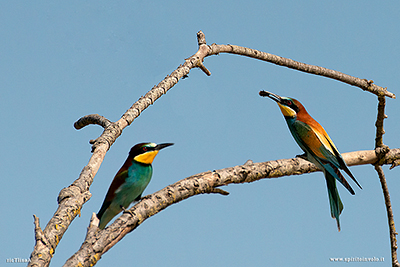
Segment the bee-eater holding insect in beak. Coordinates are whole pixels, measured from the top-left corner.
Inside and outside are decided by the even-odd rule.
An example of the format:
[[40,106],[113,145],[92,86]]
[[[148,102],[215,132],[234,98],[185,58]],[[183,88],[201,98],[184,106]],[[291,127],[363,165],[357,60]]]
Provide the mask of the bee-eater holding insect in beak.
[[101,208],[97,215],[100,221],[99,226],[100,229],[104,229],[108,222],[119,213],[123,210],[129,207],[132,202],[141,200],[141,196],[151,179],[152,173],[152,163],[155,157],[161,149],[173,145],[173,143],[156,144],[154,143],[139,143],[131,148],[127,159],[114,178],[110,186]]
[[339,217],[343,209],[343,205],[340,198],[336,185],[336,179],[353,195],[356,194],[341,173],[339,169],[344,170],[362,190],[361,187],[346,165],[341,155],[332,141],[322,126],[311,117],[300,102],[295,99],[286,97],[281,97],[275,94],[265,91],[260,91],[259,95],[264,97],[266,96],[277,102],[288,125],[290,131],[296,142],[305,153],[307,160],[313,163],[324,172],[326,180],[332,218],[336,218],[338,230],[340,231],[340,224]]

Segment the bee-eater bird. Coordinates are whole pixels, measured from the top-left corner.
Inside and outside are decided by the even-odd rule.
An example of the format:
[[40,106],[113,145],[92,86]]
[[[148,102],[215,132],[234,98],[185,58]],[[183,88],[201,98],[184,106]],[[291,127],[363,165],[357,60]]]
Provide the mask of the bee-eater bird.
[[132,147],[130,151],[127,159],[114,178],[110,186],[101,208],[96,216],[100,219],[99,226],[100,229],[104,229],[110,220],[123,210],[129,207],[130,204],[135,201],[139,201],[143,192],[151,180],[152,172],[152,163],[155,157],[161,149],[173,145],[173,143],[156,144],[154,143],[139,143]]
[[344,208],[336,186],[336,179],[353,195],[356,194],[339,170],[340,169],[344,170],[362,190],[360,185],[350,171],[344,161],[338,150],[322,126],[311,117],[301,103],[295,99],[286,97],[281,97],[275,94],[265,91],[260,91],[259,96],[266,96],[277,102],[288,125],[290,131],[296,142],[305,153],[307,160],[313,163],[324,172],[326,180],[332,218],[336,218],[338,230],[340,231],[340,225],[339,216]]

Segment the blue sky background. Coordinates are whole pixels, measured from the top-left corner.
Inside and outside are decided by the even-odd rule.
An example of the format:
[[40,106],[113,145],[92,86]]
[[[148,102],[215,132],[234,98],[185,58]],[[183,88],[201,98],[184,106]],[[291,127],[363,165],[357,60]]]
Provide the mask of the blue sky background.
[[[56,210],[58,192],[76,179],[91,155],[88,141],[102,134],[102,127],[92,126],[76,131],[72,124],[83,115],[97,113],[115,121],[137,100],[197,50],[196,32],[203,30],[208,43],[241,45],[311,64],[319,65],[373,81],[399,96],[400,3],[395,1],[237,1],[205,1],[37,1],[0,1],[0,108],[2,151],[0,158],[3,184],[0,188],[1,207],[0,234],[1,238],[0,263],[9,258],[29,258],[34,245],[33,213],[37,215],[43,229]],[[336,81],[299,72],[241,56],[223,54],[205,59],[205,64],[212,74],[209,78],[197,68],[191,71],[188,79],[182,80],[129,126],[107,154],[90,190],[93,196],[83,207],[81,217],[75,219],[61,241],[52,260],[52,266],[61,266],[81,245],[92,213],[98,211],[111,181],[125,159],[131,146],[141,141],[174,142],[175,146],[163,150],[154,161],[154,176],[144,194],[152,193],[183,178],[200,172],[243,164],[249,159],[258,162],[293,157],[301,152],[291,136],[277,105],[273,101],[257,96],[262,89],[299,99],[315,119],[323,125],[341,152],[374,149],[377,99],[374,95]],[[391,260],[386,212],[380,183],[372,166],[357,166],[350,169],[364,188],[360,190],[350,181],[357,194],[352,197],[342,186],[338,186],[345,208],[341,216],[342,231],[338,233],[335,220],[331,220],[325,182],[322,173],[263,180],[250,184],[230,185],[222,189],[230,192],[230,196],[210,195],[196,196],[170,207],[148,220],[103,256],[97,266],[340,266],[345,263],[330,263],[330,257],[384,257],[385,262],[373,266],[387,266]],[[384,143],[393,148],[399,148],[400,107],[396,100],[387,99]],[[389,170],[385,167],[397,228],[400,228],[400,169]]]

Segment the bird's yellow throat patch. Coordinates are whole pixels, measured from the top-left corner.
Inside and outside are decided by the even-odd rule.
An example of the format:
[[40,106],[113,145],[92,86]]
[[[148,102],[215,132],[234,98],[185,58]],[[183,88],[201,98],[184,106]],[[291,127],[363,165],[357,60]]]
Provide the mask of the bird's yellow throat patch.
[[279,103],[278,104],[279,106],[283,115],[287,117],[294,117],[296,116],[296,112],[291,108],[283,105]]
[[138,155],[133,159],[141,163],[147,164],[151,164],[153,161],[155,157],[158,153],[159,152],[158,150],[154,150],[154,151],[147,152],[143,154]]

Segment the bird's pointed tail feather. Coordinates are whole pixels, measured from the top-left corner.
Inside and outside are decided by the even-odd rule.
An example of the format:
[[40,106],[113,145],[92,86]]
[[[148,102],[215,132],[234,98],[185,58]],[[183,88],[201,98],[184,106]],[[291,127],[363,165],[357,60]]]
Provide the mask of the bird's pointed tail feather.
[[338,193],[336,185],[336,180],[328,171],[326,174],[326,180],[327,186],[330,205],[331,214],[332,218],[335,218],[337,223],[338,230],[340,231],[340,224],[339,217],[343,209],[343,204]]

